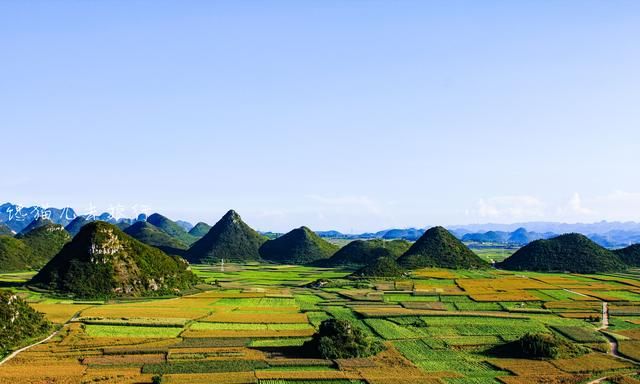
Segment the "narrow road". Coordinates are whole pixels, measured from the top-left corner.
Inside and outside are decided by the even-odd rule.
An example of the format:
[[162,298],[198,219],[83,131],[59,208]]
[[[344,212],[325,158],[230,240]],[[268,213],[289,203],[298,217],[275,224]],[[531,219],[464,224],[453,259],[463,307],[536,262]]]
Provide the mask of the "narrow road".
[[621,359],[638,364],[638,362],[627,358],[619,354],[618,349],[618,343],[616,339],[608,333],[604,332],[608,329],[609,325],[609,316],[608,303],[603,301],[602,306],[602,315],[601,326],[596,329],[608,340],[609,346],[609,354]]
[[48,341],[55,336],[62,330],[64,326],[54,332],[44,339],[32,344],[19,349],[13,352],[9,355],[5,357],[1,362],[0,360],[0,366],[9,361],[20,353],[25,351],[35,346],[39,345]]
[[12,359],[20,353],[38,345],[45,343],[58,334],[70,323],[75,320],[82,311],[79,311],[63,324],[55,331],[44,339],[19,349],[13,352],[0,361],[0,366],[1,366]]
[[[602,302],[602,317],[601,326],[596,329],[608,340],[609,346],[609,353],[617,358],[630,362],[634,364],[639,364],[639,362],[625,357],[619,354],[618,349],[618,343],[616,339],[612,336],[603,331],[605,331],[609,328],[609,311],[607,302]],[[604,376],[588,382],[587,384],[596,384],[601,383],[611,377],[611,375],[607,376]],[[623,375],[628,376],[637,373],[633,372]]]

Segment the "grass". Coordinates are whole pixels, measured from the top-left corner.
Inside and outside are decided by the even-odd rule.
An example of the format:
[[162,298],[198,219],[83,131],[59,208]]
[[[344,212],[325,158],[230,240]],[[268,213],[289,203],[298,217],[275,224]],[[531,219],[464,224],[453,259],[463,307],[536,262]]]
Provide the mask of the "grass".
[[574,341],[581,343],[591,343],[606,342],[606,339],[600,334],[592,327],[565,326],[555,326],[551,328],[564,336]]
[[[599,370],[624,370],[626,366],[597,353],[589,354],[581,358],[554,362],[496,358],[484,351],[530,332],[556,332],[569,340],[587,346],[602,345],[602,336],[594,332],[596,324],[577,318],[562,317],[585,313],[599,313],[602,304],[595,296],[617,298],[616,302],[609,304],[611,331],[623,336],[619,351],[635,358],[640,355],[640,273],[632,272],[618,276],[517,273],[493,270],[481,271],[426,269],[413,272],[413,279],[392,280],[354,287],[343,278],[350,272],[323,268],[253,264],[241,265],[229,264],[223,273],[218,266],[193,265],[194,271],[206,280],[218,283],[203,292],[167,300],[154,299],[80,303],[70,299],[30,291],[14,284],[10,287],[60,324],[79,311],[82,323],[73,322],[49,342],[21,354],[0,370],[0,382],[45,382],[49,370],[56,381],[71,382],[113,381],[146,382],[154,375],[163,375],[168,382],[239,384],[247,381],[268,384],[338,384],[395,382],[490,383],[540,382],[544,373],[563,380]],[[299,347],[310,338],[322,321],[329,318],[345,319],[387,345],[388,349],[379,356],[334,362],[299,355]],[[320,278],[333,279],[331,287],[315,289],[304,285]],[[0,275],[0,281],[24,282],[31,274]],[[595,295],[587,299],[568,290]]]
[[85,326],[85,330],[86,334],[92,337],[104,337],[113,338],[117,337],[140,338],[173,338],[178,336],[182,332],[183,328],[179,327],[159,327],[137,326],[126,326],[104,325],[94,325],[90,324]]
[[195,322],[188,328],[192,330],[248,330],[252,331],[257,330],[303,330],[308,329],[311,327],[308,323],[274,324],[246,323],[219,323],[199,322]]
[[257,369],[270,367],[265,362],[261,361],[244,360],[216,361],[207,360],[205,361],[174,362],[158,364],[145,364],[142,369],[142,373],[153,374],[195,373],[231,372],[235,372],[252,371]]

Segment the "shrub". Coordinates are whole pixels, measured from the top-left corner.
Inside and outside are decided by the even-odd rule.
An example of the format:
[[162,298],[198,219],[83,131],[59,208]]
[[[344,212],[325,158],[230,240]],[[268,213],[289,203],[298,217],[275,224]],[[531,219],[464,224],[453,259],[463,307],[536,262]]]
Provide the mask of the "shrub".
[[310,353],[319,355],[327,359],[368,357],[376,354],[384,349],[383,345],[378,341],[369,337],[359,328],[352,325],[348,320],[329,319],[322,322],[317,333],[313,335],[312,339],[303,345]]
[[582,348],[557,337],[555,335],[547,333],[528,333],[515,342],[519,345],[521,351],[526,357],[535,358],[548,358],[552,359],[564,357],[570,357],[579,355],[584,352]]

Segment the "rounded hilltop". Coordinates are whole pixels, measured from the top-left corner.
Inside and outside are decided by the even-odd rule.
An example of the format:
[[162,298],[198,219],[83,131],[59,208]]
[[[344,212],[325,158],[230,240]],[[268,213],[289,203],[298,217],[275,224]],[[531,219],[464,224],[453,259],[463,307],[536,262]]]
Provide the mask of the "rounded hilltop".
[[443,227],[438,226],[429,229],[398,259],[398,263],[403,267],[409,269],[413,269],[429,267],[459,269],[479,269],[488,268],[489,264],[483,260],[459,240]]
[[340,248],[323,239],[307,227],[303,226],[295,229],[275,239],[265,242],[260,248],[260,255],[265,260],[285,264],[308,264],[329,258]]
[[536,240],[521,248],[508,258],[497,264],[497,267],[510,270],[522,270],[544,272],[562,272],[585,273],[612,272],[625,270],[628,266],[624,263],[616,253],[602,247],[583,235],[575,233],[561,235],[547,240]]

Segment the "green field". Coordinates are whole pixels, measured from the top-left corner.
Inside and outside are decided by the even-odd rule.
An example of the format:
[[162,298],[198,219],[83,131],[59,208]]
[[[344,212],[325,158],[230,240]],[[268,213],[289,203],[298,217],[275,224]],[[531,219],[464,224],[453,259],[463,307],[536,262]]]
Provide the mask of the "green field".
[[[182,297],[169,299],[130,299],[84,302],[31,291],[22,285],[32,274],[26,273],[0,275],[0,283],[16,292],[58,324],[64,324],[61,332],[46,343],[23,352],[0,368],[0,382],[92,382],[151,383],[154,377],[165,383],[269,383],[304,384],[408,382],[441,383],[482,383],[587,382],[592,378],[624,374],[640,367],[606,354],[609,345],[604,335],[598,331],[603,294],[615,300],[608,303],[612,314],[610,332],[625,343],[623,350],[631,355],[640,341],[640,281],[636,271],[621,274],[593,275],[514,273],[494,270],[482,271],[419,270],[411,278],[394,281],[361,281],[357,286],[344,278],[350,271],[309,267],[248,264],[219,266],[196,265],[192,268],[207,284]],[[300,349],[323,321],[330,318],[344,319],[385,343],[386,351],[367,359],[327,360],[301,354]],[[527,334],[538,332],[548,333],[594,351],[581,357],[546,362],[507,358],[492,354],[492,350]],[[307,285],[318,279],[333,281],[327,288],[314,288]],[[79,316],[67,323],[77,311]],[[485,256],[496,250],[485,250]]]

